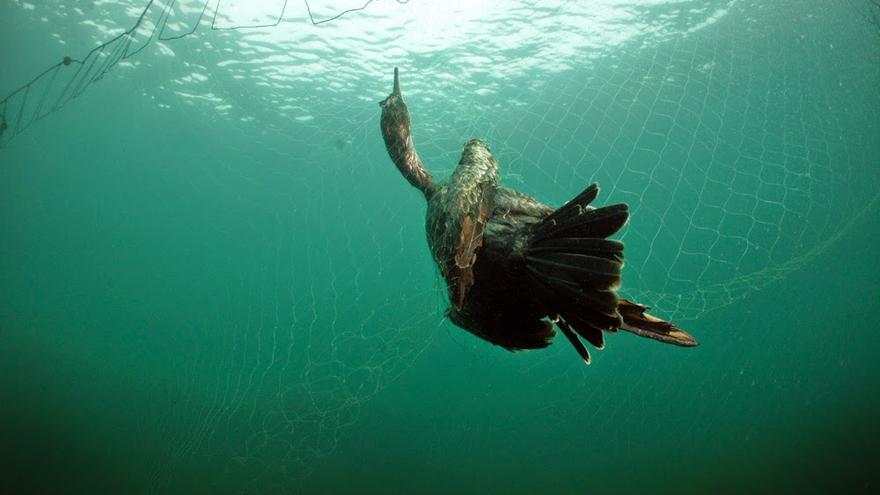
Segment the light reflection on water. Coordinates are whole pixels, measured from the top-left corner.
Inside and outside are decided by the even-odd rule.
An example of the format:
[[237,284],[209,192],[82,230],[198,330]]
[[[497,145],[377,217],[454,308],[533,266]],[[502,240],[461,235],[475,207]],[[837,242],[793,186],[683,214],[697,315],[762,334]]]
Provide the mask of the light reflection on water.
[[[169,13],[163,36],[171,36],[192,31],[204,11],[195,34],[199,42],[153,41],[153,56],[174,57],[179,48],[187,51],[184,61],[201,58],[216,74],[261,89],[256,94],[281,111],[298,109],[289,118],[303,120],[301,105],[307,91],[296,91],[300,85],[317,90],[322,98],[337,99],[362,94],[363,80],[387,73],[390,66],[417,66],[421,70],[407,74],[407,85],[427,100],[451,97],[443,80],[481,95],[491,95],[511,84],[541,85],[542,79],[557,72],[575,69],[625,43],[649,44],[705,27],[723,16],[736,0],[710,3],[688,0],[673,2],[644,2],[605,0],[580,4],[560,1],[543,3],[486,1],[374,1],[364,9],[315,27],[309,23],[304,2],[289,2],[281,23],[268,29],[246,27],[277,22],[285,1],[220,1],[214,25],[219,31],[211,31],[214,6],[201,0],[177,1]],[[87,43],[69,43],[68,50],[99,44],[131,26],[144,11],[130,2],[102,1],[88,7],[57,5],[51,25],[85,27]],[[196,66],[194,71],[175,79],[178,97],[212,103],[217,112],[226,113],[236,104],[199,86],[209,76]],[[310,6],[318,21],[363,4],[348,2],[315,2]],[[161,18],[161,3],[149,9],[139,33],[150,33]],[[373,101],[373,94],[362,98]],[[66,40],[71,34],[57,36]]]

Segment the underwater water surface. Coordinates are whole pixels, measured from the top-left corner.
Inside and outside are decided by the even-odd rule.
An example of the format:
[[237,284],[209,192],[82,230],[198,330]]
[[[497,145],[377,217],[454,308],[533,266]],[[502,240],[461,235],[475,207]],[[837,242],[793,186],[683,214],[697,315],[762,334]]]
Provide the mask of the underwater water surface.
[[[0,6],[0,115],[0,470],[0,493],[869,493],[877,491],[880,333],[878,188],[880,173],[880,10],[872,0],[503,2],[377,1],[48,1],[9,0]],[[586,367],[561,335],[548,349],[511,353],[474,337],[445,320],[446,290],[425,243],[424,200],[394,169],[379,134],[379,101],[388,95],[395,65],[413,118],[413,136],[426,166],[439,178],[451,173],[468,138],[485,139],[499,160],[503,183],[557,207],[595,180],[602,188],[598,204],[629,203],[631,220],[617,236],[627,245],[622,292],[695,335],[699,348],[676,348],[618,332]]]

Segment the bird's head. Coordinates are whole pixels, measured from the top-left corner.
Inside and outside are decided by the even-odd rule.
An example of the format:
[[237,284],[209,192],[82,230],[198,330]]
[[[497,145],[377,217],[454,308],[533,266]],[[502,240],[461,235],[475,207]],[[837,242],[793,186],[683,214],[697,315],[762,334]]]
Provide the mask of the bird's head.
[[383,110],[383,112],[395,110],[401,107],[406,111],[406,106],[402,96],[400,88],[399,71],[397,67],[394,67],[394,73],[393,86],[391,94],[383,100],[379,102],[380,106]]

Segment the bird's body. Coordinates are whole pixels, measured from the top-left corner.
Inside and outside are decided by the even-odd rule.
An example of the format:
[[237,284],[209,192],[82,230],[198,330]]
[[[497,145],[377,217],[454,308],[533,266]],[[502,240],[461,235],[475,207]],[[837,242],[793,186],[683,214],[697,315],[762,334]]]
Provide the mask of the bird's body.
[[687,346],[697,345],[690,336],[673,325],[645,313],[646,307],[617,298],[617,291],[623,259],[623,244],[606,238],[618,230],[628,219],[626,204],[595,208],[588,205],[599,193],[595,183],[561,208],[555,209],[543,204],[526,194],[501,186],[497,162],[486,144],[478,140],[466,142],[456,171],[447,179],[437,184],[423,165],[412,142],[409,113],[400,93],[398,73],[395,68],[394,90],[382,103],[382,132],[390,157],[407,180],[425,195],[428,204],[426,226],[429,248],[446,282],[450,303],[448,317],[458,326],[486,340],[510,350],[542,348],[548,346],[555,334],[553,322],[560,328],[584,360],[589,363],[589,354],[577,335],[599,348],[604,346],[603,333],[622,329],[664,342]]

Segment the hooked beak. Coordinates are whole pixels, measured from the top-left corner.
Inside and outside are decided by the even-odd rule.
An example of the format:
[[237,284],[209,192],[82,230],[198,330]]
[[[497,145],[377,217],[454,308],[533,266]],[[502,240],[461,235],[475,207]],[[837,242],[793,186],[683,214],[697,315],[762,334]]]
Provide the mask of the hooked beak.
[[399,75],[399,71],[397,67],[395,67],[394,70],[393,89],[391,95],[399,97],[401,96],[400,87]]
[[399,72],[397,66],[394,69],[394,75],[393,86],[391,94],[379,103],[382,108],[388,108],[392,106],[398,102],[403,103],[402,94],[401,96],[399,77]]

